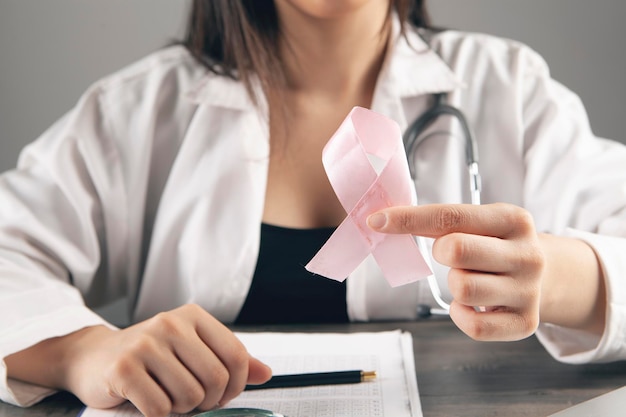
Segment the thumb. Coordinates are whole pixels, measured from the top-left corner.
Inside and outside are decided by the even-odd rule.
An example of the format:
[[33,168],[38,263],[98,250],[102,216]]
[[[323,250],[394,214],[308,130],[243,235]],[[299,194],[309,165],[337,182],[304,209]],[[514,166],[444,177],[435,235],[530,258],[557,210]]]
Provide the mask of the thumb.
[[259,384],[263,383],[267,381],[271,378],[272,372],[271,368],[259,360],[253,357],[250,357],[249,366],[248,379],[247,384]]

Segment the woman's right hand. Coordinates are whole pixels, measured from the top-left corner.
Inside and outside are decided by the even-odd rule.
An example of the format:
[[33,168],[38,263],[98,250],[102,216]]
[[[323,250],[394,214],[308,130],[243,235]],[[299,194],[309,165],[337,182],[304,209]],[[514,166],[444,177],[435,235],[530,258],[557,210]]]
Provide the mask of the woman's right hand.
[[260,361],[250,356],[243,345],[230,330],[197,305],[186,305],[171,311],[162,313],[123,330],[112,330],[102,326],[86,328],[56,340],[62,340],[65,350],[60,356],[58,388],[65,389],[73,393],[86,405],[97,408],[111,408],[129,399],[146,417],[162,417],[172,412],[183,413],[196,409],[204,410],[223,405],[241,393],[246,384],[256,384],[264,382],[271,377],[271,370]]

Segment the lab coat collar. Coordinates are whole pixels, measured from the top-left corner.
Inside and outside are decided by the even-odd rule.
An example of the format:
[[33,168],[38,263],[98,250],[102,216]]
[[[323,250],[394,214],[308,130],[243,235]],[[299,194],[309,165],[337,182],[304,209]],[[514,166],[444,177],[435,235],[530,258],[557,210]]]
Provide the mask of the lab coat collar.
[[[436,52],[431,49],[417,31],[411,27],[407,27],[406,35],[400,34],[400,24],[398,19],[395,15],[392,21],[392,35],[387,55],[378,81],[377,90],[402,98],[407,97],[451,91],[464,85]],[[255,106],[243,83],[228,77],[209,72],[190,92],[189,97],[195,102],[225,108],[245,110]],[[258,98],[259,104],[264,107],[264,96],[258,80],[253,80],[253,89]]]
[[421,34],[422,29],[416,29],[407,24],[405,35],[400,32],[400,21],[395,15],[392,21],[392,33],[389,50],[379,81],[379,88],[392,88],[397,96],[402,98],[430,94],[448,92],[464,87],[463,83],[443,60],[426,42]]

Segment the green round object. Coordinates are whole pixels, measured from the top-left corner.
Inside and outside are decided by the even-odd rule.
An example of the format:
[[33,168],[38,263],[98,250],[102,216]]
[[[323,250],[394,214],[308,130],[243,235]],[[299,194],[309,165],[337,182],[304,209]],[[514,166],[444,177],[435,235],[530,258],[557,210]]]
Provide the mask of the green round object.
[[278,414],[268,410],[253,408],[227,408],[223,409],[218,409],[205,412],[192,416],[194,417],[286,417],[281,414]]

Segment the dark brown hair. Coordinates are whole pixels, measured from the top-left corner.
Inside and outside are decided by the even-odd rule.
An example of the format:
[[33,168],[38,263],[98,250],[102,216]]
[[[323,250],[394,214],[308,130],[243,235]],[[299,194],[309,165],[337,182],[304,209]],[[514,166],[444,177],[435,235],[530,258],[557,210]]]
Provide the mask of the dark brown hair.
[[[241,80],[252,95],[252,76],[257,76],[264,91],[268,92],[277,87],[284,85],[284,74],[280,63],[278,47],[279,30],[278,19],[273,0],[193,0],[191,7],[186,36],[183,43],[194,57],[212,72]],[[389,6],[397,12],[404,29],[407,22],[416,27],[429,27],[429,18],[425,4],[426,0],[392,0]]]

